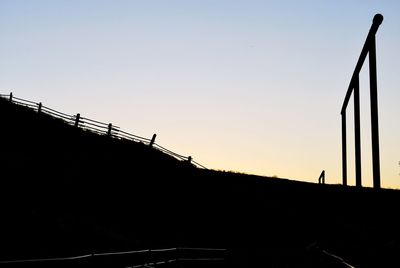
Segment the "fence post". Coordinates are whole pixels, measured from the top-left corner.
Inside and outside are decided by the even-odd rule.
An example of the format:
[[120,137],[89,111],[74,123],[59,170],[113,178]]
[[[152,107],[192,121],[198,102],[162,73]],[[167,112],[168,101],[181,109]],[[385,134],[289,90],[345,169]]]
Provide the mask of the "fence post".
[[150,147],[152,147],[155,141],[157,135],[155,134],[153,134],[152,138],[149,144]]
[[77,113],[75,120],[74,126],[77,127],[79,126],[80,118],[80,113]]
[[107,136],[109,136],[109,138],[112,134],[112,124],[110,123],[109,122]]
[[192,160],[192,157],[190,155],[188,158],[188,163],[190,164]]
[[323,170],[320,175],[318,179],[318,183],[321,184],[325,184],[325,170]]
[[42,109],[42,105],[41,101],[38,105],[38,114],[40,114]]
[[13,93],[11,92],[10,94],[9,101],[12,102],[13,97]]
[[147,261],[145,265],[146,266],[151,264],[152,256],[152,254],[151,249],[148,249],[148,252]]

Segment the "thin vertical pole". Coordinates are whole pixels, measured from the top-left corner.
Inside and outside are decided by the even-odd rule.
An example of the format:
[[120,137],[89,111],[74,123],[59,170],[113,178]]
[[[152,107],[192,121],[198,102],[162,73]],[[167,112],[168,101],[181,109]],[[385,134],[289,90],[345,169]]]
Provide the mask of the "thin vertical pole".
[[75,120],[74,126],[77,127],[79,126],[80,118],[80,113],[77,113]]
[[361,168],[361,148],[360,127],[360,106],[359,85],[359,78],[358,74],[355,78],[354,83],[354,96],[353,94],[354,101],[354,121],[355,143],[355,167],[356,183],[356,187],[362,187]]
[[318,183],[321,184],[325,184],[325,170],[323,170],[320,175],[318,179]]
[[42,105],[41,101],[38,105],[38,114],[40,114],[42,109]]
[[154,134],[153,135],[151,141],[150,140],[149,146],[152,147],[155,142],[156,136],[158,135]]
[[341,115],[342,120],[342,175],[343,185],[346,186],[347,186],[347,154],[346,135],[346,113],[344,110]]
[[369,61],[370,83],[370,91],[371,113],[371,126],[372,148],[373,172],[373,187],[376,189],[380,189],[381,185],[380,178],[380,167],[379,140],[378,117],[378,111],[377,88],[377,77],[376,56],[376,52],[375,35],[371,37],[369,47]]
[[112,125],[110,122],[108,126],[107,136],[111,137],[112,133]]

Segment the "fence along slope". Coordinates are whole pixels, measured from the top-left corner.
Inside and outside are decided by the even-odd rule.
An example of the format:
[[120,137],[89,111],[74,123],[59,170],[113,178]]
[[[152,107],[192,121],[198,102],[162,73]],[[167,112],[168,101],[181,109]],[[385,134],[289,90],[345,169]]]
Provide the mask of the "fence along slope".
[[182,161],[186,161],[200,168],[207,169],[206,167],[193,160],[191,156],[184,156],[167,149],[154,142],[156,135],[154,134],[152,139],[150,139],[129,133],[122,130],[117,126],[105,123],[84,117],[81,117],[79,113],[75,115],[69,115],[50,108],[45,106],[40,102],[38,103],[13,96],[13,92],[9,94],[0,94],[1,98],[7,99],[12,103],[27,107],[36,111],[39,113],[43,113],[55,118],[62,120],[68,124],[97,134],[111,136],[109,137],[147,144],[154,148],[175,158]]

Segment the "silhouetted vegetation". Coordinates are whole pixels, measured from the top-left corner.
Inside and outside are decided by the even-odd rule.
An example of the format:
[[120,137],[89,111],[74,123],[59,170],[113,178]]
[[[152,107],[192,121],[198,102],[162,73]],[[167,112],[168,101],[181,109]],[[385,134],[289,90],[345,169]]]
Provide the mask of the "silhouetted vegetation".
[[0,226],[1,260],[77,255],[98,252],[167,247],[208,247],[227,248],[229,252],[228,267],[343,267],[339,260],[325,253],[337,255],[356,267],[397,267],[400,263],[396,256],[400,249],[398,229],[400,221],[396,214],[396,207],[400,199],[400,192],[392,190],[359,189],[337,185],[326,185],[218,171],[198,169],[141,143],[119,140],[95,134],[66,124],[62,121],[0,99],[1,128],[1,220]]

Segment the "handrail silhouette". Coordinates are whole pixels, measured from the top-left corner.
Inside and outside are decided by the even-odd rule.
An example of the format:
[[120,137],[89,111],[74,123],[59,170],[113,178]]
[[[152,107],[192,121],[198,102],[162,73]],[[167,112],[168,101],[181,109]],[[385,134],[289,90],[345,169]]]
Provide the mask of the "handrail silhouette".
[[346,129],[346,108],[353,92],[354,106],[354,115],[355,147],[355,163],[356,187],[362,187],[361,180],[361,147],[360,124],[360,108],[359,85],[359,74],[366,58],[369,54],[369,69],[370,85],[371,119],[372,156],[373,166],[373,187],[379,190],[381,186],[380,177],[379,142],[378,115],[377,86],[376,53],[376,43],[375,36],[379,27],[383,20],[383,16],[380,14],[375,14],[372,25],[370,29],[358,60],[349,85],[346,94],[341,111],[342,131],[342,173],[343,185],[347,186],[347,152]]
[[186,161],[200,168],[207,169],[206,167],[193,160],[191,156],[184,156],[167,149],[154,142],[155,136],[151,139],[132,134],[121,130],[119,126],[114,125],[110,123],[108,124],[95,120],[80,116],[80,114],[70,115],[50,108],[43,105],[42,104],[16,97],[15,97],[12,92],[9,94],[0,94],[0,97],[7,99],[12,103],[28,107],[40,113],[43,113],[62,120],[70,125],[101,135],[107,135],[113,138],[132,141],[135,142],[139,142],[150,145],[150,146],[179,160]]
[[32,101],[26,100],[13,96],[13,99],[20,100],[21,101],[35,105],[37,105],[37,103]]
[[[1,261],[0,262],[1,267],[8,265],[30,263],[36,264],[41,263],[47,263],[88,260],[95,261],[96,258],[116,256],[125,256],[129,255],[132,256],[145,254],[142,259],[138,258],[140,263],[132,263],[136,260],[131,260],[131,267],[145,267],[151,265],[153,266],[172,262],[189,261],[225,261],[225,256],[228,249],[216,248],[163,248],[161,249],[148,249],[131,251],[115,252],[97,253],[66,257],[49,258],[29,259]],[[224,253],[221,255],[207,257],[183,257],[181,252],[187,252],[189,251],[202,252],[204,253],[209,252],[217,254],[218,253]],[[174,253],[174,255],[160,256],[160,253],[168,253],[170,252]]]
[[53,113],[57,114],[61,116],[63,116],[67,118],[70,118],[70,115],[57,111],[48,107],[42,105],[42,109],[45,109]]
[[131,139],[136,140],[143,142],[145,142],[150,143],[151,139],[145,138],[129,133],[122,130],[120,130],[119,133],[121,136],[126,136]]

